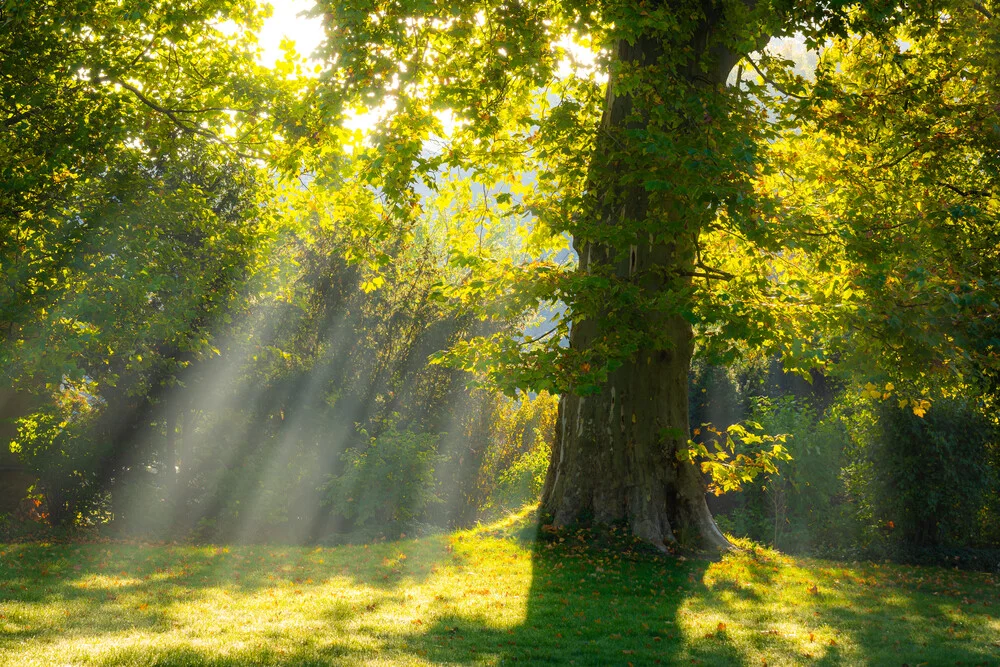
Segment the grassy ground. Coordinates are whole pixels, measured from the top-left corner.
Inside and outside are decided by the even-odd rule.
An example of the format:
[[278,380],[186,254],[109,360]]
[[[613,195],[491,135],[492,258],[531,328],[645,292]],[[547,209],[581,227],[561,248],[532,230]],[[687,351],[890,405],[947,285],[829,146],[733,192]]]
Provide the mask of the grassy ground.
[[584,548],[588,535],[569,534],[538,542],[525,539],[527,515],[478,530],[367,546],[321,548],[157,546],[113,543],[0,545],[0,665],[246,665],[504,663],[603,665],[691,664],[704,665],[1000,665],[1000,577],[942,569],[852,564],[792,558],[769,552],[736,554],[718,562],[672,559],[621,550],[605,538]]

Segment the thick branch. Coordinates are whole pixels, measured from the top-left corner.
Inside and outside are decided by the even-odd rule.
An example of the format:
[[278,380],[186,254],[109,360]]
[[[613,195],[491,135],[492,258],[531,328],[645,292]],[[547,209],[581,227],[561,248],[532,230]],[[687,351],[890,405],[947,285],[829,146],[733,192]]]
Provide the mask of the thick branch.
[[[245,159],[253,159],[255,156],[240,151],[231,144],[216,134],[210,131],[192,124],[177,115],[183,113],[199,113],[199,110],[178,110],[165,107],[157,103],[145,95],[137,88],[119,79],[104,78],[102,80],[117,84],[132,93],[141,103],[153,110],[166,116],[177,127],[186,133],[199,135],[222,146],[234,154]],[[205,108],[204,112],[223,109]]]

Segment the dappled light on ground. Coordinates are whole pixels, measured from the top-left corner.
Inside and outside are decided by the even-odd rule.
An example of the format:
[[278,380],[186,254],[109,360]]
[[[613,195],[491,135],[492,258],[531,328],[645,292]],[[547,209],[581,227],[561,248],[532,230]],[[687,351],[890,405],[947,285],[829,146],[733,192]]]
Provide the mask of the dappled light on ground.
[[773,552],[752,551],[715,562],[661,557],[611,535],[545,533],[537,542],[530,512],[470,531],[374,544],[328,548],[260,546],[218,547],[113,543],[0,545],[0,665],[350,664],[494,664],[511,661],[576,664],[802,664],[811,660],[819,664],[996,664],[1000,659],[1000,582],[995,576],[939,569],[847,564],[789,558]]

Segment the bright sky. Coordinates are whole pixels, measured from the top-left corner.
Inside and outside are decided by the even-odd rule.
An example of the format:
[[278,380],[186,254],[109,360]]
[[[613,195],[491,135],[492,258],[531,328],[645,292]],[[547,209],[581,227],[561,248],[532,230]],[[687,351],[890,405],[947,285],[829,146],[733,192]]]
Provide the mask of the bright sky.
[[[274,0],[271,4],[273,8],[272,16],[266,20],[262,29],[258,35],[258,44],[262,51],[260,61],[263,65],[271,67],[282,58],[281,42],[285,39],[294,40],[296,52],[308,58],[324,39],[322,21],[319,17],[309,18],[300,15],[315,6],[314,0]],[[368,132],[381,114],[392,109],[390,104],[384,111],[377,110],[366,113],[348,113],[348,117],[344,125],[347,129]]]
[[297,15],[312,8],[316,3],[312,0],[272,0],[273,14],[265,23],[258,36],[259,44],[262,50],[261,63],[270,67],[283,56],[280,47],[281,41],[286,38],[295,42],[296,50],[304,56],[308,57],[324,38],[321,18],[307,18]]
[[[265,23],[257,39],[262,52],[260,60],[262,64],[271,67],[282,57],[281,42],[285,39],[293,40],[297,52],[308,58],[324,39],[322,21],[319,17],[307,18],[300,15],[315,6],[315,0],[272,0],[273,14]],[[557,76],[564,77],[573,73],[601,77],[605,75],[595,70],[595,54],[589,49],[575,43],[567,36],[557,43],[567,54],[559,64]],[[815,54],[806,54],[801,37],[784,40],[775,40],[771,45],[772,49],[802,64],[803,74],[809,75],[815,65]],[[345,126],[349,129],[367,131],[376,121],[378,117],[391,111],[393,105],[390,100],[383,109],[350,114]],[[441,119],[449,135],[453,124],[450,114]]]

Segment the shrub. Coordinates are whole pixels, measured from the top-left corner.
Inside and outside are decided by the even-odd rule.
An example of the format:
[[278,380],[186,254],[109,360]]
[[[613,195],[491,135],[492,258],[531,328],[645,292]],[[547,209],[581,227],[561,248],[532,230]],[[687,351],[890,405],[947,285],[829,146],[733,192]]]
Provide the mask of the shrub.
[[529,502],[537,501],[541,493],[549,463],[550,447],[538,446],[521,454],[509,467],[501,473],[491,497],[491,506],[499,510],[511,510],[519,508]]
[[364,429],[360,433],[366,440],[365,444],[347,449],[342,458],[345,467],[341,474],[331,477],[326,487],[326,500],[332,511],[353,522],[356,528],[389,528],[421,520],[430,506],[440,502],[435,479],[435,467],[441,459],[437,452],[439,436],[399,429],[391,422],[378,437],[370,437]]
[[777,472],[766,474],[755,485],[746,485],[732,508],[720,518],[721,525],[730,532],[793,551],[799,551],[852,539],[850,513],[844,505],[843,486],[839,477],[848,437],[835,414],[821,418],[805,399],[787,396],[779,399],[759,397],[752,401],[751,420],[760,424],[763,432],[771,436],[787,435],[783,445],[792,458],[785,460],[775,459]]
[[874,546],[881,542],[914,547],[975,546],[987,542],[997,519],[991,510],[1000,487],[994,459],[997,440],[996,428],[968,400],[942,399],[935,402],[922,418],[887,401],[858,412],[852,423],[853,451],[847,475],[849,489],[858,501],[860,518],[865,522],[867,543]]
[[558,406],[558,396],[543,392],[534,396],[523,395],[517,399],[498,396],[489,421],[489,432],[487,448],[478,475],[479,505],[483,514],[489,516],[517,508],[539,499],[549,462]]
[[39,479],[44,503],[43,517],[55,525],[66,525],[79,522],[90,523],[91,518],[102,513],[103,491],[98,484],[95,473],[102,451],[100,443],[94,441],[92,426],[100,411],[84,396],[64,391],[53,403],[18,420],[18,436],[10,448]]

